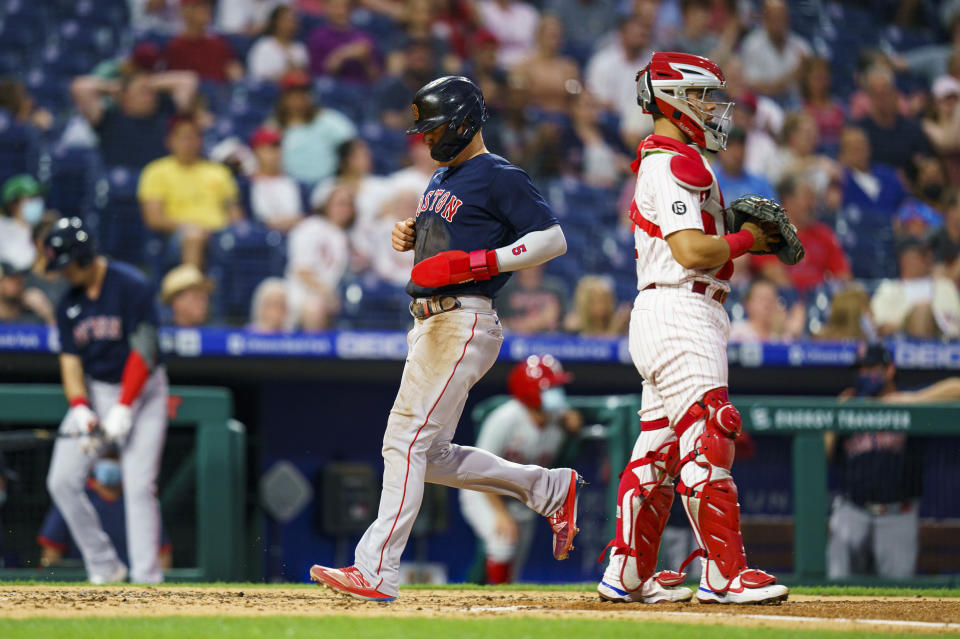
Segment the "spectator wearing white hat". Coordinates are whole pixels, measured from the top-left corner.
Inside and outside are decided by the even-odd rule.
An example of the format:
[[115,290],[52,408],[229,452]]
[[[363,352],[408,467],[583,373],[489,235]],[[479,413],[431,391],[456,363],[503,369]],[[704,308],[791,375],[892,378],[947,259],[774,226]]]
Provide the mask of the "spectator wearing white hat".
[[929,117],[923,119],[921,124],[934,149],[944,162],[950,183],[955,184],[960,183],[960,82],[953,76],[945,75],[940,77],[933,83],[932,90],[933,103]]
[[170,270],[162,280],[161,289],[161,298],[163,303],[169,307],[172,313],[172,323],[179,327],[196,327],[204,325],[208,319],[210,299],[210,294],[213,288],[213,284],[194,264],[183,264]]

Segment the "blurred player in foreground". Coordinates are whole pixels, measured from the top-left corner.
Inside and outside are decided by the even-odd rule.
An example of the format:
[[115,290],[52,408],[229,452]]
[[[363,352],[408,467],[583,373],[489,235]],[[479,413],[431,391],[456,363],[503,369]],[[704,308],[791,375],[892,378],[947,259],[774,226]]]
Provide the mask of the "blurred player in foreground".
[[[86,483],[86,494],[95,508],[100,522],[115,548],[121,561],[128,562],[125,511],[123,500],[122,470],[117,451],[110,449],[97,461]],[[54,504],[50,506],[36,540],[42,549],[41,564],[45,568],[55,566],[65,559],[75,559],[80,557],[79,549],[71,536],[63,516]],[[169,569],[172,564],[172,547],[164,531],[159,552],[162,569]]]
[[[559,361],[551,355],[529,357],[515,365],[508,376],[507,385],[512,398],[489,414],[483,422],[475,446],[517,464],[536,464],[547,468],[553,464],[568,438],[580,431],[583,420],[579,412],[570,408],[563,387],[572,380],[572,375],[564,371]],[[460,494],[461,512],[484,546],[486,583],[490,585],[511,582],[521,573],[535,530],[536,514],[519,501],[502,497],[498,494],[463,490]]]
[[383,442],[384,478],[377,520],[367,529],[356,550],[354,566],[338,569],[315,565],[310,570],[311,579],[360,599],[388,602],[398,597],[400,558],[423,499],[424,481],[514,497],[548,519],[554,534],[554,556],[560,561],[568,556],[576,532],[577,493],[582,481],[574,469],[552,469],[514,464],[483,450],[451,443],[469,391],[496,361],[503,337],[493,299],[513,271],[536,266],[566,252],[566,241],[556,217],[524,171],[486,149],[480,129],[488,116],[480,89],[465,77],[445,76],[426,84],[416,93],[412,106],[414,121],[407,134],[421,134],[438,168],[420,201],[415,217],[396,222],[391,239],[396,251],[415,250],[415,264],[406,290],[413,298],[410,309],[416,321],[408,336],[408,353],[398,393],[390,413]]
[[[856,575],[874,574],[887,578],[908,578],[915,574],[918,545],[919,500],[923,492],[923,438],[908,437],[904,432],[857,432],[837,439],[833,432],[826,433],[827,456],[835,458],[841,470],[840,492],[833,501],[829,525],[828,574],[829,578],[844,578]],[[841,393],[840,398],[872,398],[884,403],[907,404],[926,402],[953,401],[960,399],[960,378],[953,377],[913,391],[898,391],[895,380],[896,368],[890,353],[880,342],[861,347],[856,364],[856,384]]]
[[58,303],[57,318],[61,349],[59,357],[63,388],[70,407],[60,427],[47,478],[48,489],[80,549],[90,582],[97,584],[124,580],[128,574],[84,489],[90,470],[99,456],[100,438],[115,444],[120,452],[131,582],[158,583],[164,579],[158,556],[161,536],[160,509],[155,490],[167,427],[168,380],[159,356],[154,292],[136,268],[98,255],[93,236],[78,217],[59,219],[43,242],[48,271],[56,270],[73,286]]
[[763,570],[748,569],[741,535],[737,490],[730,473],[742,419],[728,397],[727,343],[731,323],[723,306],[733,269],[732,260],[750,251],[767,251],[779,238],[751,221],[736,233],[727,233],[722,195],[703,152],[723,150],[733,103],[716,101],[726,82],[720,68],[708,59],[684,53],[655,52],[649,64],[637,76],[638,103],[655,118],[654,132],[641,143],[634,169],[639,176],[629,215],[634,224],[639,292],[634,305],[629,329],[629,351],[643,379],[641,432],[621,479],[618,493],[616,537],[610,542],[611,557],[597,591],[605,601],[653,603],[690,600],[692,592],[680,586],[686,576],[681,572],[655,571],[661,538],[674,498],[674,480],[700,548],[687,560],[702,556],[703,567],[697,598],[702,603],[768,603],[786,599],[788,590]]

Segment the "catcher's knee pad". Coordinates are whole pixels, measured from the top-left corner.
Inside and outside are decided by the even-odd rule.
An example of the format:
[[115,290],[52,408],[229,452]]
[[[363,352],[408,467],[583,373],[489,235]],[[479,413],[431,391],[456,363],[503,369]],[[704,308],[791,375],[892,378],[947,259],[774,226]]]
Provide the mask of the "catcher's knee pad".
[[726,388],[717,388],[705,393],[702,399],[694,404],[679,422],[677,428],[677,433],[680,437],[687,429],[701,419],[705,420],[704,432],[699,438],[693,450],[681,461],[680,466],[693,460],[701,454],[710,465],[730,471],[733,462],[735,446],[734,441],[741,431],[742,421],[740,413],[729,400]]
[[682,499],[690,521],[697,535],[701,548],[700,554],[707,560],[706,578],[708,587],[717,592],[727,591],[732,580],[746,568],[746,560],[740,528],[740,518],[737,487],[730,477],[720,480],[707,482],[698,490],[683,491]]

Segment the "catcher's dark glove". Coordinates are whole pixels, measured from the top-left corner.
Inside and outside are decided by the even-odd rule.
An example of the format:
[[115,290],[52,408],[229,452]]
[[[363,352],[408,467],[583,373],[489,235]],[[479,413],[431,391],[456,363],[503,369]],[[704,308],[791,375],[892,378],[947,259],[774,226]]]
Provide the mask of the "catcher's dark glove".
[[782,263],[789,265],[797,264],[804,257],[804,249],[797,235],[797,229],[791,222],[784,208],[775,201],[751,193],[736,199],[724,211],[728,232],[738,232],[746,221],[753,222],[765,230],[778,233],[781,239],[769,245],[769,250],[756,253],[760,254],[775,254]]

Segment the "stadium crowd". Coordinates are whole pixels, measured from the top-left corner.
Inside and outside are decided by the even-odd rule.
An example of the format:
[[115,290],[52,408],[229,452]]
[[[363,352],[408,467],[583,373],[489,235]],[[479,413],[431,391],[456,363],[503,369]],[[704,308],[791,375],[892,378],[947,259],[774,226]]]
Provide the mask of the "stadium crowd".
[[482,87],[491,116],[483,134],[489,147],[524,168],[553,206],[568,236],[568,256],[514,276],[497,301],[503,322],[514,333],[565,331],[589,335],[623,335],[635,289],[633,238],[626,212],[634,187],[630,165],[639,141],[652,131],[652,120],[637,107],[634,76],[655,49],[684,51],[716,59],[726,74],[728,97],[736,102],[733,130],[712,163],[727,202],[750,191],[781,200],[799,229],[807,259],[791,268],[765,255],[740,258],[729,299],[733,340],[859,339],[890,335],[950,339],[960,337],[960,6],[956,0],[846,2],[762,0],[208,0],[8,0],[0,10],[0,286],[0,321],[51,323],[60,285],[45,278],[38,241],[59,215],[79,215],[90,223],[105,254],[137,264],[152,276],[169,323],[181,326],[232,324],[263,332],[341,328],[401,328],[409,324],[404,289],[413,255],[389,250],[390,228],[414,210],[434,168],[427,149],[416,137],[404,137],[413,92],[442,73],[466,74]]

